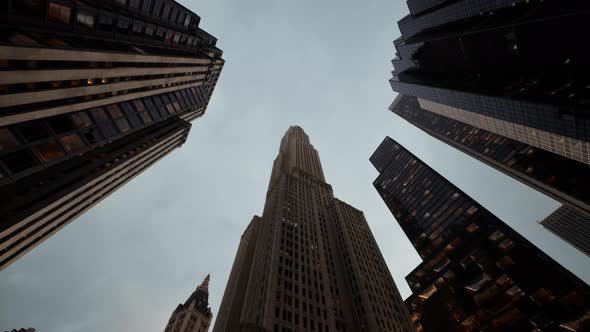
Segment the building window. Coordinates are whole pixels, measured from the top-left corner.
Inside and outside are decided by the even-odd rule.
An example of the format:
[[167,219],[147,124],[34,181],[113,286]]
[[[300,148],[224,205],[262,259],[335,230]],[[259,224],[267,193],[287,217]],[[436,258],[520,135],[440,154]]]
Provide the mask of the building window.
[[81,150],[85,148],[85,144],[84,143],[78,134],[72,133],[73,134],[66,135],[61,137],[60,139],[63,144],[69,152],[75,152]]
[[17,126],[18,130],[27,141],[32,142],[45,138],[49,137],[50,134],[45,125],[43,121],[39,120],[35,120],[37,121],[32,121],[23,123]]
[[100,15],[98,21],[98,28],[105,31],[111,31],[112,29],[114,19],[112,17],[108,16]]
[[19,143],[15,136],[10,132],[8,128],[0,128],[0,152],[4,152],[4,151],[13,149],[19,146]]
[[152,119],[148,112],[145,109],[144,105],[141,100],[134,100],[133,103],[135,107],[136,110],[140,116],[144,124],[146,124],[152,121]]
[[92,28],[94,27],[95,17],[91,13],[83,11],[84,10],[79,10],[77,16],[76,20],[78,25],[80,25]]
[[0,159],[12,173],[18,173],[26,170],[38,165],[36,159],[26,150],[21,150],[16,152],[10,153],[2,156]]
[[52,139],[34,146],[32,148],[42,160],[46,161],[50,161],[55,160],[61,158],[65,156],[65,152],[63,150],[59,145],[56,140]]
[[[85,132],[83,132],[83,135],[84,137],[91,145],[99,143],[103,139],[102,135],[96,130],[94,129],[90,129]],[[114,127],[112,130],[114,131]]]
[[129,3],[129,7],[131,8],[138,9],[140,6],[140,0],[130,0]]
[[72,11],[69,7],[51,2],[49,5],[48,13],[48,17],[50,21],[61,23],[70,24],[71,12]]
[[57,115],[59,116],[55,116],[48,119],[48,122],[51,128],[55,133],[59,134],[67,132],[75,129],[74,125],[70,119],[67,115]]
[[131,22],[129,18],[119,16],[117,22],[117,32],[122,33],[128,33],[129,27]]
[[19,0],[17,1],[13,1],[13,5],[16,10],[24,13],[31,14],[31,12],[38,14],[42,11],[43,8],[41,0]]
[[166,34],[164,41],[166,43],[171,43],[173,38],[174,32],[171,30],[169,30]]
[[129,130],[130,128],[129,122],[127,120],[120,109],[117,105],[114,104],[112,105],[107,106],[107,109],[112,118],[114,119],[115,123],[121,132],[125,132]]
[[132,32],[139,35],[143,34],[143,32],[144,24],[141,22],[135,21],[133,24],[132,28]]
[[75,124],[78,128],[83,128],[88,127],[92,125],[92,121],[88,115],[84,112],[80,112],[75,114],[71,115],[71,117]]

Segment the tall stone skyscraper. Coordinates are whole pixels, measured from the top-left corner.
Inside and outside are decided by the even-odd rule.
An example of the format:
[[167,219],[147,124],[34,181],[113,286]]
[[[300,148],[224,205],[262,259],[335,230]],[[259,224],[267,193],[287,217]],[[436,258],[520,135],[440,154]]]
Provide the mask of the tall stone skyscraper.
[[400,93],[417,97],[421,107],[426,110],[551,152],[590,165],[590,120],[588,116],[590,92],[590,68],[587,64],[590,51],[578,38],[579,33],[589,30],[590,2],[550,0],[539,1],[521,0],[407,0],[410,13],[398,22],[402,36],[394,41],[397,52],[393,62],[395,69],[390,83],[394,90]]
[[405,306],[362,212],[334,197],[331,186],[326,183],[318,154],[301,127],[291,126],[282,139],[278,156],[274,162],[262,217],[255,216],[243,234],[214,327],[214,331],[266,331],[270,332],[315,331],[414,331]]
[[190,121],[203,116],[223,66],[222,51],[216,47],[216,38],[199,28],[200,17],[172,0],[115,0],[101,1],[79,0],[7,0],[0,3],[0,157],[0,271],[185,142],[191,126]]
[[209,294],[208,289],[210,278],[208,274],[204,280],[191,295],[184,304],[179,304],[172,314],[166,327],[164,332],[207,332],[211,323],[212,315],[211,310],[209,306],[208,299]]
[[374,182],[374,186],[423,260],[406,278],[413,293],[406,301],[418,331],[586,331],[590,324],[590,287],[523,237],[481,205],[388,136],[371,157],[371,161],[380,174]]

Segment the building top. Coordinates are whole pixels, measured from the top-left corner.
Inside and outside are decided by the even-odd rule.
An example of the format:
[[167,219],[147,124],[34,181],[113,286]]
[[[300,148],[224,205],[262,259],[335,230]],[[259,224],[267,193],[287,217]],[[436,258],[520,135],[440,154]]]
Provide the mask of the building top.
[[274,186],[275,181],[279,179],[280,175],[284,173],[293,174],[300,171],[308,176],[321,182],[325,182],[325,178],[323,172],[318,152],[310,142],[309,137],[300,126],[295,125],[289,127],[281,141],[279,153],[274,162],[269,188],[269,193]]
[[206,316],[210,316],[212,315],[208,300],[209,292],[208,290],[210,278],[210,274],[208,274],[203,281],[189,297],[184,304],[179,304],[174,312],[176,312],[187,309],[194,303],[194,308],[201,313]]

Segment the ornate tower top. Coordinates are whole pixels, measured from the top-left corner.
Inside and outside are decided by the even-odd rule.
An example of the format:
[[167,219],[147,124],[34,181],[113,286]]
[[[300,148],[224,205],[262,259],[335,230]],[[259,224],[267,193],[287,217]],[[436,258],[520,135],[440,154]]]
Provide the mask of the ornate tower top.
[[320,181],[325,182],[324,176],[318,152],[311,143],[308,136],[301,127],[296,125],[289,127],[282,139],[278,155],[274,162],[269,185],[269,192],[276,181],[280,178],[281,174],[293,174],[297,171],[301,171],[307,175]]
[[208,293],[208,289],[210,278],[210,274],[208,274],[203,281],[197,288],[198,291],[202,291],[203,292]]

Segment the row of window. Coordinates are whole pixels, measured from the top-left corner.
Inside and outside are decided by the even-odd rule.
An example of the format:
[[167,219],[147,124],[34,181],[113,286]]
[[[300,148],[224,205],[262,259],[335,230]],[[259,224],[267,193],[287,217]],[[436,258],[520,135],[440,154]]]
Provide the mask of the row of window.
[[203,102],[200,92],[197,88],[190,88],[169,93],[101,107],[75,113],[56,116],[42,120],[31,121],[10,126],[0,128],[0,178],[5,176],[1,174],[10,174],[18,177],[26,175],[67,158],[73,157],[84,152],[149,124],[180,112],[186,109]]
[[[131,32],[135,35],[152,39],[154,38],[168,44],[174,44],[183,45],[189,47],[197,47],[204,44],[214,46],[215,42],[214,38],[207,39],[206,37],[191,35],[174,30],[148,23],[144,21],[123,16],[116,16],[102,12],[98,15],[94,9],[79,7],[75,10],[67,5],[51,2],[50,1],[48,9],[48,21],[56,23],[69,24],[74,23],[78,26],[112,32],[114,28],[117,33],[127,34]],[[74,18],[75,22],[71,22]]]

